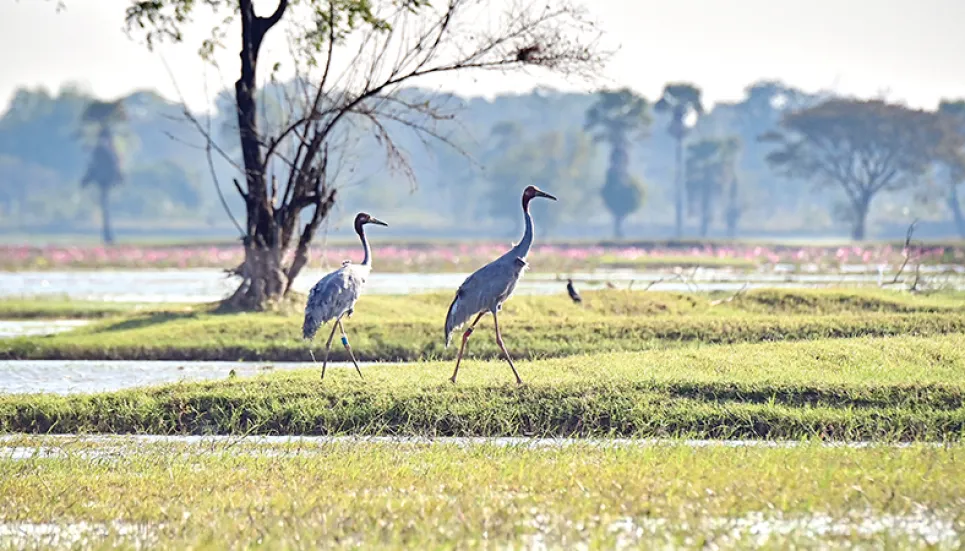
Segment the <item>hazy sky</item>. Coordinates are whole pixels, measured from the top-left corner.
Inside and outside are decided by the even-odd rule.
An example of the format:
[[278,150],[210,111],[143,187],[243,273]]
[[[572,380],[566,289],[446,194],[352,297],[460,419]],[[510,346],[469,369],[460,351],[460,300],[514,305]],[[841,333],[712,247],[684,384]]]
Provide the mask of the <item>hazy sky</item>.
[[[846,94],[884,97],[932,109],[942,97],[965,97],[965,0],[586,0],[612,42],[622,48],[606,70],[610,85],[627,85],[653,99],[667,81],[686,80],[702,87],[709,102],[739,99],[746,85],[761,78],[778,79],[807,90],[830,89]],[[44,85],[54,90],[67,81],[79,82],[100,96],[115,97],[139,88],[154,88],[173,100],[179,97],[159,55],[153,54],[123,33],[123,13],[130,0],[65,0],[68,9],[57,14],[53,0],[0,0],[0,102],[5,106],[16,87]],[[194,108],[206,105],[202,66],[195,53],[202,34],[200,24],[185,46],[163,48],[163,57],[175,72],[179,89]],[[482,94],[529,89],[535,82],[529,78],[493,77],[447,81],[444,86],[466,94]],[[219,56],[224,78],[209,70],[210,86],[231,82],[237,68],[237,49],[233,47]],[[283,55],[277,47],[268,56]],[[255,5],[272,5],[271,0],[263,0]]]

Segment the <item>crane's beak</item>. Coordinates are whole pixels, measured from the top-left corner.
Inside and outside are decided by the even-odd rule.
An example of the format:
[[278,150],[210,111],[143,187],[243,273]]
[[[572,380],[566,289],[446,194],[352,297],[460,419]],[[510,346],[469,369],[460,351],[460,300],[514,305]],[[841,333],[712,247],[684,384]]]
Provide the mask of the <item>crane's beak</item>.
[[369,218],[369,223],[371,223],[387,227],[388,225],[387,223],[376,218],[372,217]]
[[556,197],[548,193],[544,192],[540,190],[535,191],[537,197],[541,197],[550,199],[556,201],[557,199]]

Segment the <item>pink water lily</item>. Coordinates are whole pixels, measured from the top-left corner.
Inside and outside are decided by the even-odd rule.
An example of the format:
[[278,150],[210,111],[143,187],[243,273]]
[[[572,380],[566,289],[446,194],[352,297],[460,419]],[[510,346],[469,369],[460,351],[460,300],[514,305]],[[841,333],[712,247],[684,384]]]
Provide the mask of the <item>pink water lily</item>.
[[[683,265],[698,265],[756,267],[763,269],[775,264],[806,265],[832,269],[843,264],[893,265],[901,262],[905,253],[928,263],[962,264],[965,259],[965,246],[932,246],[919,250],[916,246],[907,251],[890,245],[825,247],[815,246],[796,247],[731,244],[709,244],[674,247],[659,245],[619,246],[544,244],[532,249],[530,261],[534,269],[559,272],[589,270],[613,264],[631,264],[641,269],[673,267],[676,260]],[[0,270],[125,268],[131,269],[168,268],[234,268],[243,261],[244,253],[239,244],[193,246],[36,246],[14,245],[0,246]],[[463,271],[480,266],[506,250],[507,242],[440,245],[395,245],[375,246],[373,252],[383,271]],[[355,246],[314,246],[310,252],[310,267],[327,267],[340,264],[345,259],[360,261],[360,253]]]

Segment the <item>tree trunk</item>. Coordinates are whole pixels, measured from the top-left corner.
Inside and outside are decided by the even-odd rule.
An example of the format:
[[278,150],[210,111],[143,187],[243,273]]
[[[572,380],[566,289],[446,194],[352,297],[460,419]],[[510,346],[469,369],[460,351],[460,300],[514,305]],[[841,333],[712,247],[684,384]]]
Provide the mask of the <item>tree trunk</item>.
[[252,0],[240,0],[239,9],[242,25],[241,74],[235,84],[237,117],[245,175],[246,191],[242,194],[246,204],[247,224],[244,240],[245,259],[240,271],[244,280],[240,287],[226,302],[232,308],[244,310],[263,310],[282,299],[290,287],[289,280],[294,278],[283,269],[283,257],[287,250],[287,236],[283,236],[286,216],[298,217],[301,209],[276,213],[274,188],[269,198],[265,164],[259,135],[256,96],[257,88],[256,74],[259,51],[265,34],[280,18],[287,4],[284,0],[271,18],[256,17]]
[[683,234],[684,184],[683,145],[683,138],[681,137],[676,140],[675,165],[675,235],[677,239],[681,238]]
[[624,218],[620,216],[614,216],[613,234],[615,239],[623,239],[624,235],[622,226]]
[[102,222],[102,237],[105,245],[112,245],[114,242],[114,238],[110,216],[109,187],[98,185],[99,193],[100,197],[99,200]]
[[699,235],[702,238],[706,238],[707,236],[711,219],[711,199],[709,186],[705,185],[701,197],[701,205]]
[[866,224],[867,218],[870,208],[871,200],[871,196],[861,196],[852,204],[854,217],[852,231],[852,239],[856,241],[861,241],[865,239],[866,235]]
[[958,234],[962,237],[965,237],[965,216],[962,211],[957,191],[957,185],[951,185],[947,201],[949,209],[951,210]]
[[736,238],[738,220],[740,216],[740,208],[737,201],[737,183],[736,178],[732,178],[729,188],[728,197],[728,203],[726,215],[727,236],[731,239]]
[[734,209],[729,207],[726,218],[726,230],[727,238],[732,239],[736,238],[737,230],[738,212]]
[[289,278],[282,266],[283,258],[283,251],[270,249],[249,245],[245,245],[245,259],[241,269],[242,283],[233,295],[225,301],[225,305],[232,309],[262,311],[268,309],[272,303],[276,303],[283,298],[289,287]]

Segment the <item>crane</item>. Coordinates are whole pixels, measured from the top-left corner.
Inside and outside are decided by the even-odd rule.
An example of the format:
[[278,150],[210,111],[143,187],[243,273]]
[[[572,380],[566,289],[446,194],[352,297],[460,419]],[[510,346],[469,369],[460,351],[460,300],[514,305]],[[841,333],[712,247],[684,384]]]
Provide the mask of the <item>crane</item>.
[[445,323],[446,348],[450,343],[453,331],[466,323],[472,316],[476,316],[474,322],[463,332],[462,342],[453,374],[449,381],[455,384],[460,363],[470,336],[482,316],[488,312],[493,314],[496,341],[512,370],[518,385],[523,383],[503,342],[498,322],[497,312],[501,310],[502,304],[511,296],[520,277],[527,266],[526,257],[532,245],[534,234],[533,220],[529,210],[530,200],[539,197],[556,200],[554,196],[540,190],[535,186],[527,186],[522,195],[522,205],[525,227],[522,239],[509,251],[472,274],[461,284],[448,311]]
[[570,297],[574,303],[581,303],[582,299],[580,295],[573,285],[572,279],[568,279],[566,288],[568,293]]
[[[364,231],[364,224],[389,225],[361,211],[355,218],[354,227],[361,241],[364,252],[364,258],[361,264],[354,264],[349,261],[344,261],[341,268],[330,273],[318,281],[311,290],[306,304],[303,328],[303,338],[312,341],[318,329],[330,320],[335,320],[329,337],[327,341],[321,376],[324,377],[333,337],[336,329],[341,330],[341,340],[361,378],[362,373],[352,351],[341,320],[344,315],[351,316],[371,269],[371,250]],[[309,350],[314,363],[315,357],[310,344]]]

